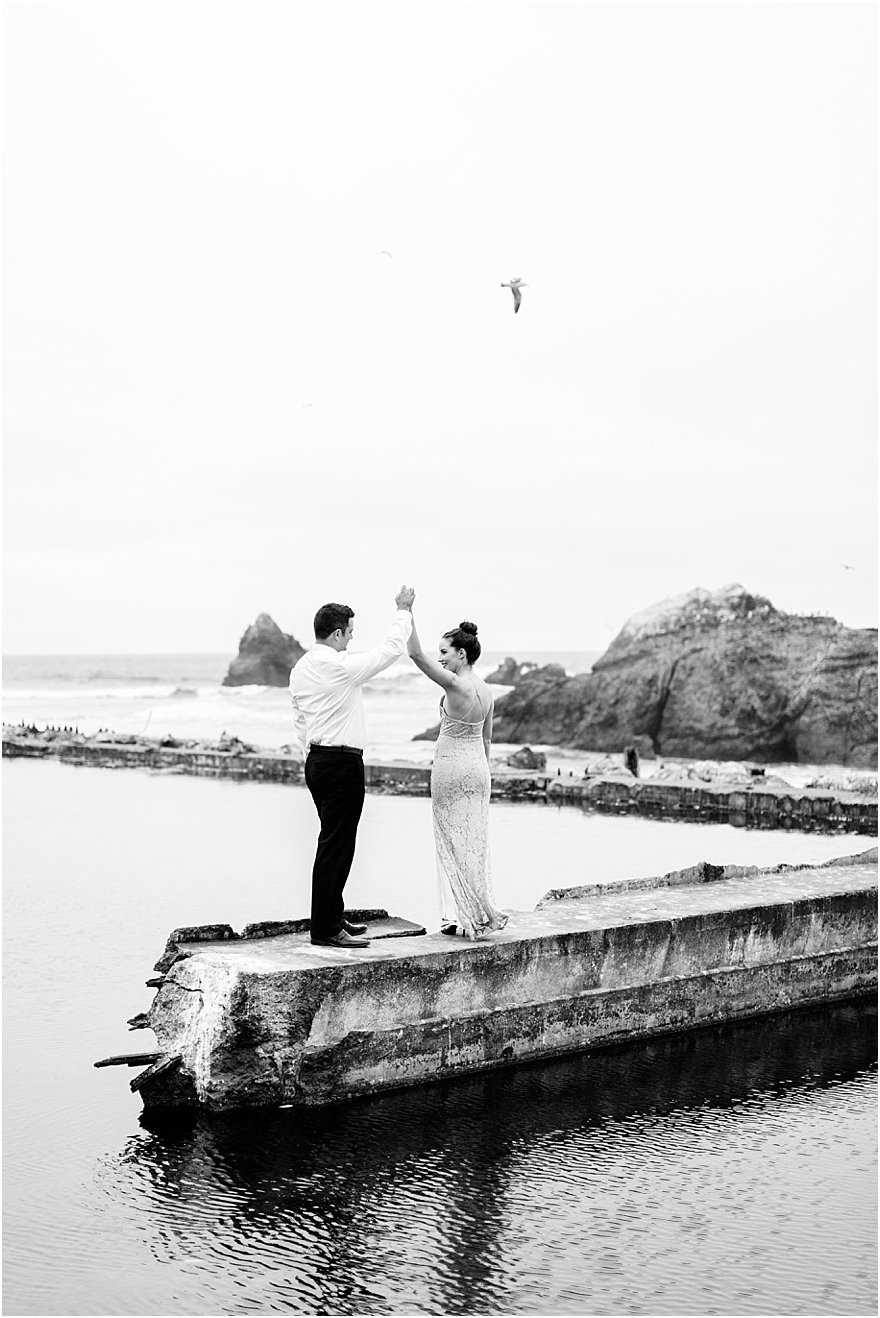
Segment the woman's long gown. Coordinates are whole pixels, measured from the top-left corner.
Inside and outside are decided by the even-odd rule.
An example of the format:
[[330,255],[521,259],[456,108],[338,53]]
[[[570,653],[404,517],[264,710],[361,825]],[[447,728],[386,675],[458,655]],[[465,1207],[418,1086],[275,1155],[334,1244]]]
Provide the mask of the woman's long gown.
[[482,738],[484,719],[474,722],[451,718],[441,700],[441,723],[432,767],[431,784],[433,821],[442,925],[456,925],[470,939],[506,926],[509,917],[495,909],[491,889],[488,826],[490,791],[490,774]]

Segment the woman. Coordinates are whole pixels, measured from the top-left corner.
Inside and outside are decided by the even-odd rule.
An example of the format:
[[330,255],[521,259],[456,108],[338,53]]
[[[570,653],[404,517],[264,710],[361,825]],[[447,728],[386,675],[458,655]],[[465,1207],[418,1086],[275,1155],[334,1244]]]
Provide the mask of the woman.
[[440,639],[438,662],[426,656],[422,648],[414,621],[407,647],[410,656],[421,671],[445,690],[440,702],[441,722],[432,768],[431,789],[441,913],[441,933],[453,935],[459,932],[470,939],[504,928],[509,917],[495,909],[491,896],[488,830],[490,787],[489,755],[494,700],[485,683],[475,675],[473,667],[481,652],[476,625],[466,621]]

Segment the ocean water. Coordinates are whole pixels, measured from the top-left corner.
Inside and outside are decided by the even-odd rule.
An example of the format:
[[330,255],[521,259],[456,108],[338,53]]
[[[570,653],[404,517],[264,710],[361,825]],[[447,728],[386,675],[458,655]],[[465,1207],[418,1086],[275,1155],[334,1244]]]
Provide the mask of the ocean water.
[[[146,654],[142,655],[11,655],[3,657],[3,722],[74,727],[86,734],[106,730],[129,734],[215,740],[225,732],[257,747],[275,748],[295,743],[287,689],[253,686],[224,688],[222,681],[232,656],[217,654]],[[432,759],[434,743],[412,739],[438,722],[439,689],[404,658],[364,687],[367,734],[366,757],[375,761],[404,760],[425,764]],[[519,651],[514,658],[538,664],[559,663],[571,674],[588,672],[601,651]],[[534,744],[532,749],[545,752],[549,769],[580,776],[588,763],[601,759],[601,753]],[[821,774],[853,772],[828,765],[772,765],[772,772],[797,787]],[[484,652],[479,670],[488,677],[506,657],[502,652]],[[493,758],[502,761],[521,745],[493,744]],[[663,761],[642,760],[641,775],[648,778],[662,763],[676,763],[668,757]],[[495,686],[496,698],[511,688]]]
[[[315,1113],[285,1111],[163,1123],[144,1117],[125,1068],[93,1069],[98,1058],[153,1046],[150,1031],[130,1033],[125,1022],[153,999],[144,983],[176,925],[288,918],[306,913],[316,820],[306,789],[69,766],[53,761],[4,761],[4,1142],[4,1312],[12,1314],[471,1313],[576,1314],[867,1314],[876,1312],[876,1013],[865,1000],[414,1090]],[[497,898],[503,907],[529,909],[553,885],[655,874],[693,863],[816,861],[863,850],[870,840],[615,818],[563,807],[495,802],[490,825]],[[286,713],[285,693],[248,725],[260,694],[219,691],[200,661],[78,661],[5,675],[6,695],[30,722],[55,701],[50,722],[111,727],[151,706],[169,717],[192,686],[191,708],[242,716],[193,736],[269,728]],[[426,799],[369,796],[347,899],[437,926],[429,804]],[[433,687],[427,696],[389,686],[370,698],[367,719],[389,746],[408,746],[380,714],[387,700],[406,729],[434,719]]]
[[[225,687],[221,684],[232,656],[226,655],[152,655],[5,656],[3,666],[3,721],[75,726],[85,734],[103,729],[127,733],[215,739],[225,732],[257,746],[276,747],[295,742],[287,689],[264,687]],[[433,745],[411,739],[438,721],[439,688],[419,673],[405,657],[364,687],[368,740],[366,755],[374,759],[406,758],[423,764],[430,761]],[[539,663],[562,662],[570,673],[588,671],[599,652],[554,653],[536,651],[519,653],[516,658]],[[488,676],[506,656],[487,652],[480,659],[480,671]]]

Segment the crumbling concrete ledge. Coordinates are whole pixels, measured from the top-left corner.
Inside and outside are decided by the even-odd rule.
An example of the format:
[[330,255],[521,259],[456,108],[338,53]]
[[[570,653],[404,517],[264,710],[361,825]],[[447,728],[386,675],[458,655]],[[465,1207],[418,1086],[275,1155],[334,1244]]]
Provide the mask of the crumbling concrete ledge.
[[877,854],[874,850],[819,866],[779,866],[769,870],[702,865],[670,875],[551,891],[532,913],[513,912],[506,930],[477,943],[431,933],[372,911],[374,940],[368,950],[340,951],[311,945],[303,930],[265,924],[241,937],[226,926],[175,932],[159,964],[158,990],[149,1012],[129,1023],[153,1029],[159,1046],[150,1067],[131,1082],[149,1108],[185,1106],[221,1110],[238,1107],[324,1104],[482,1070],[877,991]]
[[[541,772],[492,767],[492,799],[575,805],[587,810],[687,822],[726,823],[740,827],[877,836],[878,800],[857,792],[793,787],[765,781],[696,783],[692,779],[654,781],[617,773],[565,778]],[[190,742],[111,733],[88,736],[69,729],[38,729],[20,725],[3,725],[3,757],[56,758],[70,764],[106,768],[135,768],[160,773],[301,785],[305,782],[302,757],[287,750],[256,749],[231,736],[215,743]],[[425,796],[430,794],[430,766],[405,762],[365,763],[366,788],[370,793]]]
[[609,774],[582,779],[550,779],[547,786],[548,800],[579,805],[602,812],[685,822],[721,822],[737,827],[829,833],[844,832],[877,836],[877,801],[860,793],[798,787],[757,779],[748,783],[713,782],[697,783],[686,777],[656,781],[619,774]]

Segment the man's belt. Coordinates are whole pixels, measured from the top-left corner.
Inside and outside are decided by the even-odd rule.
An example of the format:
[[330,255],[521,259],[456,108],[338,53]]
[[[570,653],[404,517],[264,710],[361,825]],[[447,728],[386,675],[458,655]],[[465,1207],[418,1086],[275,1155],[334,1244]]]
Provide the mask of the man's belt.
[[322,745],[318,743],[310,743],[309,751],[338,752],[351,754],[363,757],[363,749],[345,745]]

